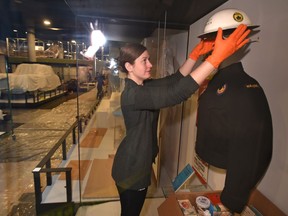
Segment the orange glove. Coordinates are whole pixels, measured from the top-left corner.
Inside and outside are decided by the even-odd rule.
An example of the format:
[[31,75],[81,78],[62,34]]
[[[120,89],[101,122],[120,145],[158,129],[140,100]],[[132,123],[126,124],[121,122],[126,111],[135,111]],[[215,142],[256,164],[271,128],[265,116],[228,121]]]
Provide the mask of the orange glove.
[[216,37],[214,49],[212,53],[206,60],[207,61],[212,64],[215,68],[218,68],[221,63],[228,57],[230,56],[247,43],[249,42],[249,39],[246,39],[246,38],[250,32],[250,30],[247,30],[247,26],[242,24],[241,23],[227,39],[222,39],[223,32],[221,28],[218,29],[217,35]]
[[195,47],[189,55],[189,59],[190,58],[196,61],[198,60],[199,56],[203,55],[211,51],[213,47],[214,43],[214,41],[210,40],[201,40]]

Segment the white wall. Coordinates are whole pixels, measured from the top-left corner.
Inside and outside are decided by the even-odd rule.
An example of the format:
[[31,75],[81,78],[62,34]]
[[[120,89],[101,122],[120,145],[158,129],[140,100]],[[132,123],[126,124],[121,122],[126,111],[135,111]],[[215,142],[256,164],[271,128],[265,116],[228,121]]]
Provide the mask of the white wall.
[[[190,34],[189,49],[191,50],[198,41],[197,36],[202,32],[206,22],[211,15],[220,10],[228,8],[239,8],[247,13],[253,23],[260,25],[259,32],[254,37],[259,37],[259,42],[250,44],[250,52],[241,60],[246,72],[257,80],[262,86],[268,99],[273,119],[273,155],[271,163],[267,172],[263,179],[259,184],[258,189],[283,211],[288,215],[288,207],[287,203],[288,193],[288,101],[288,57],[287,53],[288,49],[288,29],[287,25],[288,21],[288,0],[240,0],[230,0],[214,11],[190,26]],[[214,180],[218,178],[220,186],[223,182],[223,174],[218,174],[216,170],[209,173],[209,178]]]

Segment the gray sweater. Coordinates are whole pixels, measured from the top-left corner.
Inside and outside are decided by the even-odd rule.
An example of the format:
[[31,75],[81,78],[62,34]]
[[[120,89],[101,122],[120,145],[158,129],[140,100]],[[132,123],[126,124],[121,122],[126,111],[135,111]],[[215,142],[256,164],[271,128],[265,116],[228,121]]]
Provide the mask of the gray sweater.
[[136,190],[147,187],[151,184],[151,177],[152,165],[158,153],[157,134],[157,127],[158,123],[159,109],[178,104],[189,98],[199,87],[195,80],[188,76],[184,77],[179,71],[174,74],[160,79],[152,79],[146,80],[142,86],[137,84],[132,80],[127,78],[125,81],[125,87],[121,95],[121,106],[126,128],[126,135],[119,146],[116,153],[112,170],[112,175],[117,185],[123,188]]

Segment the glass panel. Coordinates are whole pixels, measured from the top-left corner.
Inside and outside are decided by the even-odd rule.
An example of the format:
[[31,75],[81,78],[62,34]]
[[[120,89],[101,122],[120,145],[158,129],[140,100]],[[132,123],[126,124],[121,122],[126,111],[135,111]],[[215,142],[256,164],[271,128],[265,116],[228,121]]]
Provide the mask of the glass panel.
[[[89,56],[93,44],[90,40],[91,33],[96,30],[101,30],[103,34],[109,38],[119,38],[117,30],[114,35],[105,35],[105,29],[112,25],[108,19],[96,17],[79,16],[75,25],[79,28],[78,33],[86,34],[87,41],[79,41],[79,43],[84,43],[88,45],[83,49],[79,48],[76,55],[79,62],[84,60],[93,62],[93,66],[88,77],[81,73],[80,67],[78,67],[78,79],[81,86],[86,81],[80,81],[82,76],[91,78],[93,87],[89,92],[93,92],[97,105],[92,118],[85,127],[85,132],[81,134],[78,147],[79,157],[79,166],[81,175],[84,180],[80,182],[80,190],[81,194],[79,202],[84,203],[94,204],[100,201],[114,200],[118,200],[118,193],[114,181],[111,176],[111,170],[114,156],[117,149],[125,134],[125,127],[120,105],[120,99],[121,93],[124,87],[124,81],[126,74],[118,70],[117,65],[113,66],[115,61],[116,65],[120,47],[127,42],[136,42],[141,43],[148,48],[153,66],[152,76],[155,78],[162,76],[157,71],[159,68],[160,45],[159,41],[163,40],[165,29],[161,28],[160,23],[142,22],[140,23],[134,20],[119,20],[119,25],[127,25],[127,31],[133,31],[133,26],[143,25],[143,28],[153,25],[159,26],[151,36],[139,40],[138,38],[116,41],[107,39],[106,43],[91,55]],[[157,172],[153,177],[152,184],[149,188],[147,195],[148,198],[155,197],[163,197],[162,189],[158,185]],[[101,75],[105,81],[103,85],[103,92],[100,97],[97,88],[101,81]],[[87,31],[81,32],[81,26],[90,26]],[[85,102],[80,99],[79,106],[81,107]]]
[[[1,202],[4,212],[13,215],[19,214],[32,215],[51,210],[60,203],[64,203],[57,211],[63,212],[66,207],[73,210],[72,189],[76,185],[72,185],[71,177],[76,174],[66,164],[77,144],[81,133],[86,122],[86,118],[94,110],[90,107],[78,108],[79,89],[77,83],[77,73],[76,46],[73,42],[59,41],[48,41],[36,39],[28,42],[28,38],[7,38],[4,53],[1,57],[1,74],[5,75],[1,84],[1,108],[5,114],[10,114],[6,126],[6,136],[1,136],[1,152],[0,157],[4,174],[1,179],[1,184],[6,186],[3,196],[7,202]],[[36,62],[30,60],[29,51],[35,47]],[[9,202],[16,203],[12,209]],[[15,197],[22,199],[16,202]],[[64,54],[64,49],[70,51]],[[80,191],[77,186],[75,192]]]
[[[13,190],[18,195],[32,194],[32,204],[19,206],[14,209],[29,208],[41,212],[58,213],[65,210],[70,211],[74,204],[93,204],[97,202],[118,199],[118,194],[111,176],[111,169],[113,158],[118,147],[125,134],[125,127],[120,108],[120,96],[124,86],[125,74],[118,70],[117,66],[113,66],[113,59],[117,59],[120,47],[126,42],[137,42],[142,43],[148,48],[153,66],[152,77],[157,78],[165,76],[175,72],[186,56],[179,56],[176,48],[187,49],[187,35],[176,37],[176,39],[169,38],[165,25],[160,22],[149,22],[133,20],[123,20],[119,19],[117,24],[112,22],[118,21],[102,17],[91,16],[87,17],[79,16],[76,20],[75,28],[77,32],[73,41],[54,41],[35,38],[32,45],[28,38],[7,38],[5,46],[7,52],[1,58],[1,75],[3,72],[3,85],[1,82],[1,99],[5,96],[6,104],[1,106],[2,113],[7,113],[10,117],[4,131],[9,135],[1,141],[1,146],[9,146],[1,156],[1,161],[19,162],[20,170],[25,166],[25,173],[18,173],[13,178],[13,185],[20,187]],[[9,74],[15,74],[21,64],[29,62],[29,46],[35,47],[36,63],[49,68],[49,73],[53,75],[53,84],[59,81],[59,85],[48,89],[9,89]],[[153,168],[154,175],[146,197],[162,197],[167,194],[162,188],[168,187],[177,171],[179,152],[174,151],[175,161],[166,168],[160,167],[161,151]],[[119,41],[120,31],[115,30],[114,35],[105,35],[107,28],[104,24],[109,22],[116,30],[118,25],[126,25],[129,32],[133,32],[133,27],[142,25],[144,29],[157,25],[156,31],[144,38],[129,38]],[[95,51],[90,38],[92,30],[102,30],[104,36],[110,37],[103,46],[99,45]],[[22,188],[23,181],[18,181],[18,174],[21,178],[23,174],[29,183],[29,188]],[[169,140],[159,136],[160,145]],[[173,131],[174,137],[178,138],[181,130],[177,132]],[[162,171],[166,173],[167,178],[163,180],[163,176],[159,175]],[[164,118],[160,117],[159,126],[163,126]],[[167,111],[168,115],[175,113],[172,109]],[[6,175],[5,183],[11,180]],[[58,209],[55,204],[63,203]],[[43,71],[38,68],[32,72]],[[161,133],[167,128],[160,128]],[[31,61],[26,67],[33,65]],[[102,83],[102,89],[97,87]],[[30,175],[33,170],[33,179]],[[8,59],[6,68],[6,56]],[[84,32],[83,26],[87,28]]]
[[13,117],[11,103],[11,92],[9,86],[9,78],[8,69],[7,56],[5,55],[6,51],[5,43],[2,41],[0,41],[0,139],[4,138],[6,136],[12,135],[14,138],[14,132]]

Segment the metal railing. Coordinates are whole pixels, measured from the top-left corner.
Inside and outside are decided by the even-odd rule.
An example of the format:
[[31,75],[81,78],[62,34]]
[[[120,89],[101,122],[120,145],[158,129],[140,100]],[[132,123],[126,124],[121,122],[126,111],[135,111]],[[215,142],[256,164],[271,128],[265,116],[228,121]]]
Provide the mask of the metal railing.
[[[77,48],[80,50],[84,50],[88,47],[87,46],[84,42],[77,43],[74,41],[48,41],[50,40],[44,41],[45,40],[36,39],[35,42],[35,48],[36,56],[38,57],[55,58],[76,59],[76,54]],[[12,56],[17,57],[28,57],[28,43],[27,38],[6,38],[6,44],[7,56],[12,57]]]
[[[57,207],[61,208],[67,206],[68,203],[74,205],[74,202],[72,200],[72,180],[71,176],[72,168],[70,167],[63,167],[51,168],[51,160],[56,151],[61,148],[62,154],[62,160],[67,160],[67,145],[68,145],[66,141],[68,136],[72,133],[72,145],[76,145],[79,141],[79,137],[83,132],[83,130],[88,123],[88,122],[92,117],[96,109],[99,104],[99,101],[93,105],[86,115],[81,115],[76,117],[76,120],[65,133],[58,141],[50,150],[46,155],[37,165],[33,170],[34,184],[35,196],[35,200],[36,214],[46,213],[45,212]],[[66,202],[50,203],[42,203],[42,196],[43,194],[41,180],[41,174],[45,173],[46,179],[46,186],[51,186],[53,183],[52,173],[65,173],[66,185],[65,187],[66,191]],[[76,135],[76,131],[78,131],[78,141]]]
[[51,168],[51,159],[56,151],[62,146],[62,160],[67,160],[67,144],[66,140],[68,136],[72,133],[72,142],[74,145],[77,144],[76,135],[76,128],[80,126],[83,122],[76,120],[72,125],[61,138],[38,164],[33,171],[34,181],[35,197],[36,205],[35,203],[36,211],[37,215],[44,212],[48,209],[61,204],[61,203],[52,203],[48,204],[42,203],[42,194],[43,194],[41,182],[41,173],[44,173],[46,176],[46,186],[51,186],[53,182],[52,181],[52,173],[65,173],[66,178],[66,202],[63,202],[62,204],[72,203],[72,182],[71,175],[72,167],[65,167]]

